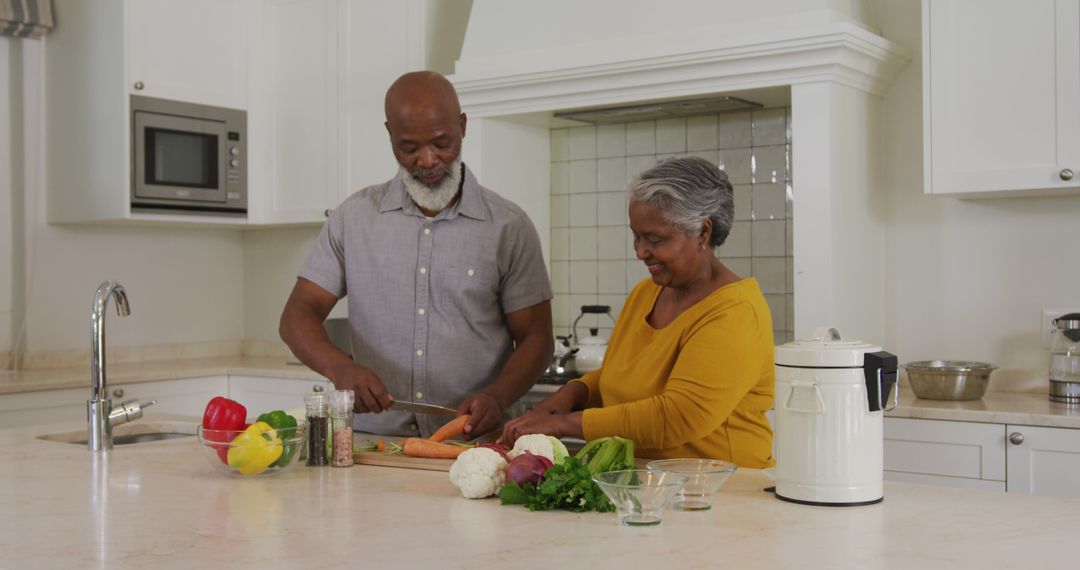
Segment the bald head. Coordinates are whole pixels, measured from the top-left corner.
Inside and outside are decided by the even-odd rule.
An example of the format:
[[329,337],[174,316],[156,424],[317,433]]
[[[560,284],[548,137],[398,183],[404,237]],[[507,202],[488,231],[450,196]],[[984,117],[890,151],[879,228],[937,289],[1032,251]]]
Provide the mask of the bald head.
[[385,101],[386,127],[390,137],[393,151],[398,163],[424,185],[434,188],[447,179],[451,166],[460,155],[462,140],[465,134],[466,117],[461,111],[456,92],[452,84],[440,74],[426,71],[408,73],[398,78],[388,89]]
[[385,112],[387,121],[391,122],[403,113],[414,113],[419,111],[436,109],[450,116],[457,116],[461,114],[459,101],[453,85],[443,75],[430,71],[419,71],[404,74],[391,85],[386,94],[385,101]]

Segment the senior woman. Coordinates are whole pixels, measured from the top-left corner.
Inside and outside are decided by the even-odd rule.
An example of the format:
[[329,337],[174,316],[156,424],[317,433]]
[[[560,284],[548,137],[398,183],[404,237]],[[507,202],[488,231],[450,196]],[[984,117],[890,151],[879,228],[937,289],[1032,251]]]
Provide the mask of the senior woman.
[[501,441],[512,442],[520,435],[535,433],[591,439],[616,435],[635,440],[639,456],[653,458],[698,457],[730,460],[743,467],[763,468],[773,465],[771,451],[772,433],[765,414],[774,401],[774,368],[771,313],[755,279],[738,277],[714,256],[714,249],[724,243],[731,229],[733,216],[733,189],[724,172],[704,159],[693,157],[666,160],[636,177],[629,186],[629,215],[636,257],[646,264],[651,277],[637,284],[628,297],[613,331],[602,367],[566,384],[528,413],[505,424]]

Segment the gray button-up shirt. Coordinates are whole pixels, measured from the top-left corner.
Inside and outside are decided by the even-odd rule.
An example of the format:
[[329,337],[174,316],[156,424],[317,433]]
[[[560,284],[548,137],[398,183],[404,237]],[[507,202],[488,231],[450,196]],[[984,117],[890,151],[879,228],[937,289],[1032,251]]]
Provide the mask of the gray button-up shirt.
[[[553,298],[536,228],[520,207],[478,184],[471,171],[465,168],[461,199],[429,221],[408,196],[399,177],[354,193],[332,212],[299,274],[339,298],[348,295],[348,312],[354,360],[375,371],[395,399],[456,407],[465,395],[492,382],[501,371],[514,345],[503,315]],[[356,428],[365,432],[427,436],[448,418],[389,411],[357,415]]]

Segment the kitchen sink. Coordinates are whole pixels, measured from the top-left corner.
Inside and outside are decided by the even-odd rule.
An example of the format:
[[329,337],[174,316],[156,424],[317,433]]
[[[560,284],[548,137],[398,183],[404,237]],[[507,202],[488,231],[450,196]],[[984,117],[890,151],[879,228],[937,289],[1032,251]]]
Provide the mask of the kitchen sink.
[[[113,427],[113,445],[122,445],[194,437],[196,433],[196,426],[193,422],[173,421],[138,421],[119,425]],[[87,433],[85,429],[76,431],[41,435],[36,438],[43,440],[87,446]]]

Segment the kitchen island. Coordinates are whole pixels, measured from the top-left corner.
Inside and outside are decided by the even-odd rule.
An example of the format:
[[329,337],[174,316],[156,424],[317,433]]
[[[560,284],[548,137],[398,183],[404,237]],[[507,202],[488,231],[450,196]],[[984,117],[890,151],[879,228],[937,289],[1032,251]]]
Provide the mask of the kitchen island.
[[37,435],[74,430],[83,426],[71,424],[0,430],[0,568],[516,568],[920,568],[1072,568],[1080,543],[1080,501],[886,482],[883,504],[849,508],[810,507],[782,502],[763,490],[772,483],[762,470],[740,470],[724,485],[711,512],[668,512],[661,526],[648,528],[619,527],[612,513],[530,512],[519,506],[501,506],[497,499],[469,500],[460,497],[445,473],[370,466],[308,468],[302,465],[280,476],[245,480],[228,478],[211,469],[194,438],[124,445],[106,454],[93,455],[82,446],[37,439]]

